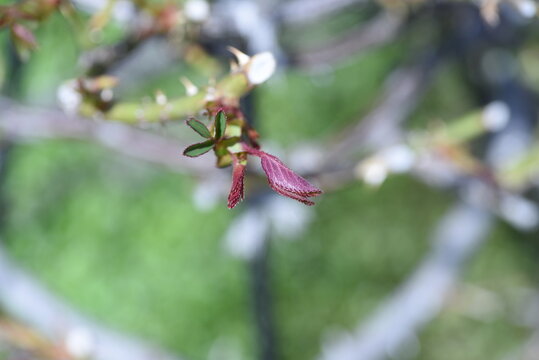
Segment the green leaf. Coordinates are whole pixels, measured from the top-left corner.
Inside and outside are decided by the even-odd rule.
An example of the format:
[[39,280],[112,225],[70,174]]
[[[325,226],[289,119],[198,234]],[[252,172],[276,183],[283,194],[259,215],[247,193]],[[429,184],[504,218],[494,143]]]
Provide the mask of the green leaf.
[[210,150],[214,147],[214,141],[215,140],[212,139],[199,143],[194,144],[189,146],[184,150],[183,155],[190,157],[197,157],[204,154]]
[[191,118],[186,121],[186,122],[188,126],[189,126],[196,132],[200,135],[205,138],[210,138],[212,137],[210,132],[206,126],[201,122],[195,119],[196,118]]
[[225,113],[222,110],[217,113],[215,120],[215,139],[219,139],[223,137],[226,129],[226,121],[227,121]]

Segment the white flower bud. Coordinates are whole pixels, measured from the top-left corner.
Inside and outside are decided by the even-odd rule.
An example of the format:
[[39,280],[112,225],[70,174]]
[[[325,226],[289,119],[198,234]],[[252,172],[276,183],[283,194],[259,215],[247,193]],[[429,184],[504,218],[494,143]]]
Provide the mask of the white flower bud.
[[246,75],[250,83],[256,85],[263,83],[271,77],[275,71],[276,67],[276,61],[273,55],[269,52],[263,52],[252,57],[247,67],[247,71]]
[[180,80],[184,86],[186,90],[186,94],[189,96],[193,96],[197,94],[198,92],[198,87],[193,84],[189,79],[185,77],[181,77]]
[[209,16],[210,12],[210,7],[207,1],[203,0],[188,0],[184,6],[184,10],[186,18],[194,22],[202,22],[206,20]]
[[510,111],[508,107],[504,102],[500,101],[494,101],[489,104],[484,108],[481,119],[484,126],[487,130],[492,131],[498,131],[502,129],[506,126],[509,121],[510,117]]
[[161,90],[157,90],[155,94],[155,99],[157,104],[162,106],[166,105],[167,101],[168,101],[167,97]]
[[276,61],[274,56],[269,52],[265,52],[257,54],[252,57],[249,56],[234,47],[228,47],[229,51],[233,53],[237,60],[238,66],[231,66],[231,72],[233,73],[243,71],[247,78],[250,84],[255,85],[261,84],[270,78],[276,70]]
[[103,101],[108,102],[112,101],[114,96],[113,90],[109,88],[108,88],[101,90],[100,96]]
[[539,210],[533,202],[526,199],[517,197],[513,195],[505,195],[500,202],[500,212],[502,217],[518,229],[529,230],[537,228],[539,224]]
[[516,7],[519,12],[522,16],[526,18],[530,18],[534,17],[537,13],[537,6],[535,2],[531,0],[520,0],[515,2]]
[[67,114],[72,115],[76,114],[82,102],[82,95],[78,92],[77,88],[77,84],[76,80],[70,80],[60,85],[57,91],[57,98],[60,106]]
[[403,144],[398,144],[385,149],[379,154],[384,160],[389,170],[394,173],[404,173],[409,171],[414,164],[416,159],[416,155],[408,146]]
[[379,186],[384,182],[387,177],[388,173],[388,168],[386,162],[381,157],[374,156],[358,164],[355,170],[356,176],[361,179],[367,184],[373,186]]

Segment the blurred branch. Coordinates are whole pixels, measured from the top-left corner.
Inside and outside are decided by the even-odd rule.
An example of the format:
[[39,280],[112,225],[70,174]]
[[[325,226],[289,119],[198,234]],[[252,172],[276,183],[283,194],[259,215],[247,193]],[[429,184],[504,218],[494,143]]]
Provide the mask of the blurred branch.
[[416,106],[428,85],[437,60],[428,56],[420,62],[413,65],[397,69],[391,74],[386,82],[385,89],[379,99],[378,105],[366,116],[352,128],[345,131],[343,136],[335,141],[335,145],[330,148],[324,162],[329,165],[363,149],[378,149],[401,140],[403,136],[400,126]]
[[384,359],[389,355],[397,357],[404,344],[417,336],[417,332],[427,323],[436,316],[459,279],[462,267],[482,244],[488,234],[492,224],[492,216],[483,210],[461,201],[449,211],[441,221],[434,236],[432,249],[407,281],[361,326],[352,334],[325,345],[320,359],[329,360],[367,360]]
[[63,342],[68,349],[80,356],[79,352],[87,352],[85,358],[90,354],[92,359],[99,360],[173,360],[177,358],[139,340],[118,333],[103,327],[87,319],[53,296],[30,276],[9,260],[4,250],[0,247],[0,306],[8,312],[30,326],[49,337]]
[[16,141],[31,139],[53,139],[60,138],[90,141],[132,157],[162,165],[178,172],[198,176],[207,176],[212,172],[216,170],[208,158],[189,159],[182,156],[181,151],[184,145],[177,140],[137,129],[131,126],[113,122],[93,121],[78,117],[72,117],[59,110],[25,107],[0,98],[0,134]]
[[399,68],[391,73],[387,79],[383,93],[379,97],[378,104],[363,118],[358,121],[355,125],[347,129],[329,145],[326,148],[325,153],[317,166],[312,168],[307,175],[316,179],[325,190],[338,188],[357,179],[355,175],[355,169],[357,162],[346,159],[351,155],[365,151],[370,152],[383,149],[391,145],[405,142],[405,134],[401,125],[415,108],[422,97],[429,84],[440,58],[437,54],[427,54],[417,63]]
[[352,55],[357,54],[375,46],[380,46],[394,39],[401,28],[403,21],[402,17],[387,12],[383,12],[367,23],[354,27],[340,37],[329,42],[326,46],[315,49],[300,49],[295,57],[295,61],[298,66],[308,68],[334,64]]

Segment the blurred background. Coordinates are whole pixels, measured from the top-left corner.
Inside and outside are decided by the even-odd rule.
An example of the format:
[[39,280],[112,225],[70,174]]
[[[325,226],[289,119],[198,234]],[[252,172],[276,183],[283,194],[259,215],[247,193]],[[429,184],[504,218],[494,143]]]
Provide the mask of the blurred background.
[[[2,1],[0,20],[0,359],[102,359],[106,360],[185,359],[231,360],[250,359],[324,359],[333,360],[404,359],[439,360],[474,359],[539,359],[538,225],[539,146],[536,129],[539,82],[539,21],[533,0],[452,1],[448,0],[307,0],[69,1]],[[181,117],[150,123],[142,120],[127,124],[94,116],[80,117],[81,94],[73,90],[73,79],[95,79],[103,75],[115,76],[114,101],[146,104],[190,95],[179,79],[184,76],[200,89],[229,74],[230,45],[250,55],[269,50],[279,63],[273,76],[242,99],[242,110],[261,135],[261,145],[325,191],[312,208],[270,192],[256,164],[246,180],[246,200],[231,211],[225,207],[231,171],[214,168],[211,154],[193,160],[180,154],[194,138]],[[107,86],[96,91],[106,105],[111,93]]]

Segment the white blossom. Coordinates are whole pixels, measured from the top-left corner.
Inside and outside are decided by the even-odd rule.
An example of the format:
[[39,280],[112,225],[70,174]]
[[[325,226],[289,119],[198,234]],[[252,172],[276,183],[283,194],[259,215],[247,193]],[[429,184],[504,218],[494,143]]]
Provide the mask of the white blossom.
[[209,16],[210,12],[210,7],[207,1],[203,0],[189,0],[185,3],[184,8],[185,16],[190,20],[194,22],[202,22],[206,20]]
[[77,113],[78,109],[82,102],[82,95],[78,92],[77,88],[77,84],[76,80],[70,80],[60,85],[57,91],[57,96],[58,102],[60,106],[67,114],[72,115]]
[[267,52],[263,52],[252,57],[247,69],[247,77],[250,83],[256,85],[260,84],[268,80],[272,76],[275,71],[276,67],[276,61],[274,57],[271,53]]
[[505,102],[499,101],[494,101],[489,104],[484,108],[481,119],[483,124],[487,130],[492,131],[498,131],[504,128],[508,124],[510,117],[510,111],[508,107]]
[[384,182],[387,177],[388,173],[388,168],[386,162],[380,156],[374,156],[365,160],[358,165],[355,170],[357,177],[361,179],[367,184],[373,186],[379,186]]

